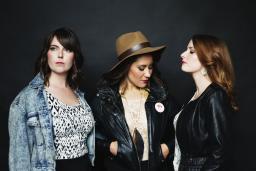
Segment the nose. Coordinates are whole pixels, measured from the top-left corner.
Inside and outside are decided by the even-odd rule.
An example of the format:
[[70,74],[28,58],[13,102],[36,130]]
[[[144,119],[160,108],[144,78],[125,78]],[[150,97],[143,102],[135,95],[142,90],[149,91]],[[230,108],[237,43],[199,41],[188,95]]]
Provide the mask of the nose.
[[58,57],[59,58],[63,58],[63,52],[62,48],[59,52]]
[[181,53],[180,57],[183,58],[185,57],[185,53],[187,51],[182,52],[184,53]]
[[145,68],[145,71],[144,76],[148,78],[150,78],[152,73],[152,70],[147,68],[146,70]]

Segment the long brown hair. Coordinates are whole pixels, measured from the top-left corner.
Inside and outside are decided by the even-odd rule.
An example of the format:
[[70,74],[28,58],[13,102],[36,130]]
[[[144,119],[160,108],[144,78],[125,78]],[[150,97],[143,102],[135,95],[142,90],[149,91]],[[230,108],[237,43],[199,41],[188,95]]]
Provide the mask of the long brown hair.
[[81,80],[81,70],[83,62],[83,57],[82,52],[80,47],[80,43],[77,36],[76,35],[72,30],[68,28],[63,27],[57,29],[53,31],[45,38],[42,50],[36,62],[35,71],[36,75],[39,71],[44,77],[44,84],[47,85],[49,84],[49,79],[51,71],[50,66],[49,68],[48,62],[47,53],[50,47],[52,41],[54,37],[56,37],[62,46],[69,50],[74,52],[74,62],[72,68],[69,70],[67,78],[67,82],[72,89],[74,89],[78,88],[79,81]]
[[[127,59],[118,66],[115,69],[108,72],[104,73],[98,83],[98,87],[112,86],[119,85],[124,81],[128,74],[129,70],[131,66],[137,59],[141,57],[141,55],[136,55],[138,56],[134,56]],[[155,53],[149,53],[153,58],[153,72],[150,79],[154,79],[158,84],[163,85],[163,83],[161,79],[160,73],[157,66],[158,59]],[[122,94],[124,93],[127,87],[127,85],[124,85],[124,86],[121,93]]]
[[234,110],[238,110],[238,106],[235,100],[234,93],[234,86],[235,76],[233,67],[230,55],[228,48],[226,44],[223,40],[221,40],[214,36],[208,35],[193,35],[192,38],[193,45],[196,51],[199,60],[205,68],[211,81],[221,86],[227,93],[230,100],[231,105]]

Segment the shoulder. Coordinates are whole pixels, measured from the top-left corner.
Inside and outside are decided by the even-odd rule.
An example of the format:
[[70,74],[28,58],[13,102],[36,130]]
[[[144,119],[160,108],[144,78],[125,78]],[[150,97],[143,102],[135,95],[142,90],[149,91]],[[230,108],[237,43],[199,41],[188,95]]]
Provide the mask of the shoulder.
[[82,92],[82,90],[78,88],[79,89],[74,90],[74,93],[82,99],[85,100],[85,94],[83,90]]
[[224,115],[229,115],[233,113],[233,110],[230,103],[229,98],[226,92],[221,86],[215,84],[211,84],[213,85],[210,85],[208,94],[207,95],[207,101],[206,106],[208,106],[208,109],[214,112],[211,112],[215,114],[217,113],[221,113]]
[[[17,108],[24,109],[24,111],[27,107],[31,107],[34,108],[39,105],[38,103],[38,99],[42,97],[44,95],[42,94],[44,86],[43,81],[40,75],[39,74],[33,78],[28,84],[27,86],[22,89],[14,99],[10,107],[11,109],[13,108]],[[39,93],[40,92],[42,93]]]
[[219,110],[230,109],[231,105],[230,106],[229,98],[225,90],[220,86],[216,84],[212,83],[213,84],[210,84],[200,97],[198,101],[198,102],[203,109],[212,110],[216,111]]
[[28,84],[26,87],[21,90],[15,98],[12,104],[20,104],[18,103],[23,102],[27,100],[28,99],[30,99],[32,101],[35,96],[37,95],[38,89],[44,88],[43,87],[44,85],[42,76],[38,73]]
[[120,95],[118,91],[115,87],[99,87],[101,88],[97,88],[96,94],[94,96],[91,103],[91,107],[95,110],[101,110],[104,105],[104,107],[108,106],[112,106],[115,101],[116,103],[119,99],[120,101],[119,96]]
[[227,100],[228,98],[228,96],[225,90],[220,86],[216,84],[211,84],[207,89],[206,95],[208,98],[208,100]]
[[11,105],[11,106],[16,105],[21,105],[25,103],[25,102],[36,94],[36,91],[33,87],[32,89],[29,85],[27,86],[21,90],[18,94],[14,99]]
[[35,97],[37,93],[35,89],[28,85],[20,91],[16,97],[15,97],[10,106],[9,113],[9,117],[10,121],[12,121],[23,118],[29,110],[27,110],[31,108],[28,106],[32,106],[34,107],[38,105],[38,103],[36,103]]
[[98,99],[102,100],[106,100],[108,99],[113,101],[119,93],[118,90],[119,90],[119,86],[117,85],[113,86],[108,86],[98,87],[96,93],[95,98]]

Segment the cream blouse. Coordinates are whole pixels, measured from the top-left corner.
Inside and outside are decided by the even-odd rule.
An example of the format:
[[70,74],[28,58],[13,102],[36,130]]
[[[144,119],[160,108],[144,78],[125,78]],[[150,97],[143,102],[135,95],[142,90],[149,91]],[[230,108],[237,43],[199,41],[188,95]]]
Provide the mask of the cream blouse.
[[149,93],[145,90],[140,90],[140,95],[138,96],[139,95],[133,97],[137,97],[139,98],[127,99],[124,94],[122,97],[122,100],[124,108],[125,114],[125,118],[129,128],[130,133],[132,136],[135,129],[135,128],[138,130],[142,137],[144,142],[144,150],[143,154],[142,161],[148,160],[148,153],[149,149],[148,140],[148,130],[146,113],[145,108],[145,104],[148,94]]

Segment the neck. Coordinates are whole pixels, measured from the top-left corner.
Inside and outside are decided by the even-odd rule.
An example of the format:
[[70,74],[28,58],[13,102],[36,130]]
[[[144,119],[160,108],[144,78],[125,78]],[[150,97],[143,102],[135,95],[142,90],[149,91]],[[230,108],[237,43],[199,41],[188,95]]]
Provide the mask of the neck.
[[127,81],[127,90],[130,91],[137,92],[135,91],[140,91],[141,89],[141,88],[136,86],[129,81]]
[[50,86],[53,87],[51,86],[62,88],[67,88],[68,86],[66,79],[67,79],[67,74],[57,74],[53,72],[51,72],[49,79],[49,88]]
[[193,73],[192,76],[194,81],[196,85],[196,89],[195,98],[196,98],[201,95],[204,91],[212,82],[208,76],[204,76],[199,72],[195,73]]
[[141,93],[142,88],[138,87],[133,84],[128,80],[124,80],[126,81],[122,81],[124,82],[121,84],[119,89],[122,95],[126,96],[128,98],[134,98],[138,96],[138,94],[142,94]]
[[130,91],[135,92],[140,90],[142,88],[140,88],[136,86],[127,79],[125,80],[121,83],[120,88],[121,90],[125,89],[125,91]]

